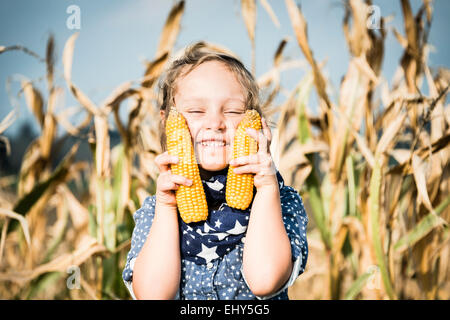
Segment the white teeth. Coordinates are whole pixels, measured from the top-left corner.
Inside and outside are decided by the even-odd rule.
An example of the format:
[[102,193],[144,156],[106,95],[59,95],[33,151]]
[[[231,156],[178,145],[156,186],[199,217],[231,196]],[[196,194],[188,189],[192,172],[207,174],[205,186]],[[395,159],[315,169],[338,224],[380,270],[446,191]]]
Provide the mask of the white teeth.
[[220,147],[225,145],[225,143],[224,142],[216,141],[205,141],[201,142],[202,147],[203,146],[207,146]]

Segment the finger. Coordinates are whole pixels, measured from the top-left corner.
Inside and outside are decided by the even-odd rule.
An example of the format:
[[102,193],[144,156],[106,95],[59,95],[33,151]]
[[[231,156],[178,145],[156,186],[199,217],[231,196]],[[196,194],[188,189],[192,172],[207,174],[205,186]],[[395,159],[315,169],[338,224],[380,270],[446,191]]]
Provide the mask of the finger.
[[253,155],[244,156],[233,159],[230,161],[230,165],[235,166],[240,166],[248,164],[254,164],[259,162],[259,155],[257,154],[251,154]]
[[170,170],[170,165],[173,164],[177,164],[179,160],[177,156],[173,156],[169,155],[168,151],[165,152],[157,156],[154,161],[161,173]]
[[258,140],[259,138],[256,130],[252,128],[246,128],[246,132],[248,136],[249,135],[252,138],[258,142]]
[[263,168],[270,168],[273,164],[274,166],[272,158],[270,154],[263,154],[265,155],[257,154],[253,154],[248,156],[239,157],[230,161],[230,165],[234,167],[242,167],[248,165],[257,165]]
[[270,128],[267,123],[266,119],[263,116],[261,123],[262,121],[262,128],[265,135],[268,140],[271,140],[272,137]]
[[263,116],[262,120],[263,132],[266,137],[268,141],[268,145],[270,146],[270,145],[272,138],[271,130],[267,123],[266,119]]
[[170,178],[173,183],[175,183],[179,185],[191,186],[193,182],[192,180],[187,178],[183,176],[177,175],[172,174]]
[[267,138],[264,133],[260,130],[259,134],[260,140],[259,138],[259,143],[258,154],[265,154],[269,152],[268,146],[268,142]]
[[159,176],[157,184],[160,191],[165,192],[173,190],[177,190],[179,187],[179,185],[172,181],[169,173],[165,172],[166,173],[163,173]]
[[165,192],[178,189],[180,185],[191,186],[193,181],[189,179],[179,175],[175,175],[171,174],[169,169],[169,172],[165,172],[160,175],[157,182],[159,190]]
[[258,154],[265,154],[269,152],[267,139],[262,130],[256,131],[257,130],[251,128],[247,128],[247,133],[258,142]]
[[233,172],[236,174],[247,174],[251,173],[252,174],[256,174],[260,176],[272,175],[276,175],[276,171],[273,166],[269,166],[254,164],[248,164],[250,165],[246,165],[238,167],[233,168]]
[[245,165],[233,168],[233,172],[236,174],[247,174],[251,173],[253,174],[257,174],[259,170],[259,166],[255,164],[249,164]]

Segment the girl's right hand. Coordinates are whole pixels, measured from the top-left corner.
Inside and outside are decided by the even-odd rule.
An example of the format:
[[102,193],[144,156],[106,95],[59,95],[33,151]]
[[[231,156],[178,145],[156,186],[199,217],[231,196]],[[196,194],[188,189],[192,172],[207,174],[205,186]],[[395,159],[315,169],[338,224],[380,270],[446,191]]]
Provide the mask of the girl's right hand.
[[177,164],[179,160],[177,156],[172,156],[168,154],[168,150],[155,158],[155,162],[160,172],[160,173],[157,179],[156,194],[156,202],[164,206],[177,208],[175,192],[179,187],[179,185],[184,185],[188,186],[192,185],[192,181],[189,179],[179,175],[172,174],[170,168],[170,164]]

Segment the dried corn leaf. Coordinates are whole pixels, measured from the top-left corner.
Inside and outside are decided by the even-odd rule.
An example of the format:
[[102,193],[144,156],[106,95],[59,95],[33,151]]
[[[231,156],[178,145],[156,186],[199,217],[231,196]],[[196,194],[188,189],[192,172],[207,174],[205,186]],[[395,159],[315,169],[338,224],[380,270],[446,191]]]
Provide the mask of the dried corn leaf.
[[393,143],[393,141],[401,128],[406,118],[406,113],[404,113],[400,115],[390,123],[381,137],[376,147],[376,151],[375,152],[376,156],[380,155],[388,150],[389,146]]
[[288,39],[286,38],[284,38],[279,44],[274,56],[274,66],[277,67],[279,66],[282,60],[282,54],[285,47],[287,43]]
[[302,151],[302,146],[295,140],[283,154],[279,158],[279,171],[286,176],[286,184],[290,185],[294,184],[298,186],[301,186],[309,175],[311,171],[311,164]]
[[74,126],[68,119],[84,110],[84,109],[81,108],[77,106],[73,107],[69,107],[60,112],[55,118],[58,124],[62,126],[68,133],[74,136],[78,136],[83,128],[87,126],[91,121],[92,117],[92,114],[88,112],[85,119],[78,126]]
[[51,151],[53,141],[56,135],[57,129],[57,123],[55,118],[52,113],[48,112],[45,116],[44,120],[44,124],[41,136],[39,140],[40,152],[43,159],[49,159]]
[[47,77],[47,85],[48,83],[49,92],[52,92],[53,88],[54,69],[55,59],[55,52],[54,54],[55,47],[55,43],[53,35],[50,35],[48,41],[47,40],[46,53],[46,57]]
[[155,57],[157,58],[171,51],[174,45],[180,29],[180,24],[181,20],[184,10],[184,1],[180,1],[174,5],[171,10],[168,16],[161,34],[158,46]]
[[[434,99],[430,106],[431,114],[429,115],[431,120],[431,142],[433,143],[441,138],[446,126],[445,121],[444,107],[445,95],[449,87],[448,86],[440,93],[432,76],[428,66],[424,63],[424,71],[430,93],[433,99]],[[432,175],[433,177],[439,174],[441,166],[440,160],[443,159],[448,158],[450,152],[444,151],[440,153],[441,157],[435,157],[439,161],[434,161],[432,165],[433,174]]]
[[[77,142],[65,156],[64,158],[49,178],[42,182],[36,185],[30,192],[26,194],[17,201],[14,207],[13,211],[18,213],[22,215],[26,215],[33,206],[42,196],[46,192],[56,187],[60,182],[64,181],[69,171],[69,169],[74,159],[74,158],[79,146]],[[16,226],[11,222],[8,232],[12,231]]]
[[442,225],[447,225],[446,221],[442,219],[439,215],[443,212],[450,203],[450,196],[447,197],[436,209],[435,213],[430,213],[420,220],[408,233],[395,243],[394,248],[397,252],[402,252],[411,247],[420,240],[424,238],[428,234],[435,228]]
[[109,176],[110,164],[110,145],[108,129],[108,122],[106,117],[94,116],[95,136],[95,150],[96,172],[98,177],[105,177]]
[[51,258],[60,244],[63,242],[66,232],[68,226],[68,222],[69,212],[67,205],[61,197],[61,195],[57,195],[57,201],[56,205],[57,218],[55,223],[52,227],[51,232],[53,237],[47,249],[43,260],[41,261],[44,263],[48,262]]
[[411,150],[407,149],[394,149],[387,152],[400,164],[405,164],[411,157]]
[[402,67],[404,70],[405,78],[407,85],[409,93],[416,93],[416,78],[421,66],[420,67],[421,55],[419,50],[418,37],[418,26],[415,21],[409,1],[410,0],[401,0],[401,5],[404,18],[404,22],[406,37],[408,45],[402,57],[401,62]]
[[251,48],[252,64],[251,71],[254,76],[256,72],[256,61],[255,42],[255,38],[256,16],[256,5],[255,0],[241,0],[241,9],[244,20],[249,37],[251,41]]
[[146,70],[144,75],[144,79],[142,80],[141,85],[146,88],[150,88],[155,84],[158,77],[159,77],[163,70],[164,65],[165,65],[168,60],[169,54],[168,56],[168,52],[164,52],[164,53],[156,58],[151,62],[147,64]]
[[67,41],[64,48],[63,53],[63,59],[64,75],[65,79],[70,81],[71,79],[72,67],[73,58],[73,54],[75,43],[76,40],[79,35],[79,33],[74,33]]
[[316,62],[313,57],[313,54],[309,46],[307,36],[307,25],[304,17],[300,9],[295,4],[293,0],[285,0],[286,5],[293,28],[299,45],[308,62],[309,62],[312,67],[314,74],[314,83],[319,96],[324,102],[328,108],[331,108],[331,104],[325,91],[326,85],[325,81]]
[[133,83],[132,81],[128,81],[121,84],[112,91],[111,93],[104,101],[101,105],[104,112],[106,115],[109,111],[108,108],[118,108],[121,102],[122,102],[129,97],[135,94],[139,93],[139,91],[135,89],[131,88],[131,87]]
[[70,214],[71,220],[75,229],[80,230],[87,226],[89,218],[89,212],[79,201],[67,187],[67,186],[62,184],[58,187],[58,191],[60,192],[63,197],[64,201],[66,204]]
[[[366,99],[369,89],[368,79],[361,72],[357,66],[356,59],[353,59],[350,63],[349,68],[341,86],[339,101],[340,115],[345,115],[345,117],[341,117],[336,121],[337,125],[336,132],[332,139],[330,151],[330,178],[332,182],[336,182],[340,178],[346,155],[346,153],[353,141],[349,135],[350,130],[359,131],[362,121],[364,108],[366,104]],[[347,123],[350,119],[351,123]]]
[[0,126],[0,134],[1,134],[16,120],[17,116],[17,114],[15,110],[11,110],[5,118],[1,121]]
[[[333,111],[337,113],[340,118],[346,120],[344,123],[345,123],[350,130],[351,133],[356,142],[356,144],[359,150],[366,160],[370,167],[373,167],[374,165],[375,160],[374,156],[372,152],[368,146],[364,138],[354,129],[353,129],[351,120],[339,109],[333,107]],[[334,141],[338,141],[340,140],[336,140]]]
[[19,45],[14,45],[12,46],[7,47],[3,46],[0,46],[0,54],[5,53],[3,52],[11,51],[15,50],[22,51],[27,54],[37,59],[41,62],[42,62],[46,61],[36,53],[33,51],[23,46]]
[[15,219],[20,222],[28,247],[32,246],[31,245],[31,240],[30,233],[27,220],[21,215],[17,213],[12,210],[9,210],[4,208],[0,208],[0,215],[6,217],[13,219]]
[[438,218],[434,209],[433,208],[428,194],[426,180],[426,172],[429,171],[426,164],[420,157],[413,153],[412,162],[412,166],[414,178],[416,185],[419,197],[418,197],[420,202],[434,215],[437,220],[444,224],[448,224],[441,218]]
[[403,49],[407,49],[408,43],[407,39],[402,35],[394,28],[393,27],[393,32],[395,37],[398,41],[399,43],[403,48]]
[[[366,27],[367,19],[367,5],[360,0],[349,0],[349,6],[346,7],[346,15],[344,21],[344,33],[349,46],[351,52],[355,57],[359,57],[363,55],[368,51],[371,46],[367,26]],[[349,30],[349,26],[350,12],[353,19],[352,24],[352,28],[353,29]]]
[[73,57],[75,42],[79,34],[78,32],[72,35],[67,41],[64,48],[63,53],[63,60],[62,58],[64,69],[64,77],[67,83],[69,88],[75,97],[80,103],[84,107],[90,112],[95,115],[100,115],[101,113],[92,101],[79,89],[72,83],[71,76]]
[[417,42],[416,25],[409,0],[401,0],[401,4],[402,10],[404,17],[405,30],[408,43],[408,44],[413,52],[416,53],[417,49]]
[[44,120],[43,99],[41,93],[34,87],[31,81],[27,81],[23,80],[22,82],[22,90],[23,90],[27,106],[34,115],[37,121],[42,129],[44,125]]
[[270,4],[268,1],[269,0],[260,0],[260,2],[262,6],[266,11],[270,17],[275,26],[279,29],[280,25],[279,21]]
[[377,75],[365,58],[361,56],[362,57],[357,57],[353,60],[356,66],[358,67],[359,71],[372,81],[375,86],[378,85],[379,81],[380,81]]
[[252,43],[254,42],[255,37],[256,15],[256,5],[255,0],[241,0],[241,9],[243,17],[249,37]]
[[27,193],[34,187],[36,180],[37,172],[42,173],[39,171],[43,170],[44,164],[41,159],[41,155],[39,147],[39,138],[35,139],[37,140],[32,141],[26,150],[22,160],[21,167],[19,173],[18,192],[18,196],[21,197],[26,193]]
[[41,265],[30,271],[22,271],[11,273],[0,273],[0,281],[12,281],[22,285],[38,277],[43,274],[50,272],[66,272],[69,267],[79,266],[92,256],[95,255],[106,252],[107,250],[104,246],[99,244],[94,239],[88,243],[81,246],[71,253],[64,254],[45,264]]

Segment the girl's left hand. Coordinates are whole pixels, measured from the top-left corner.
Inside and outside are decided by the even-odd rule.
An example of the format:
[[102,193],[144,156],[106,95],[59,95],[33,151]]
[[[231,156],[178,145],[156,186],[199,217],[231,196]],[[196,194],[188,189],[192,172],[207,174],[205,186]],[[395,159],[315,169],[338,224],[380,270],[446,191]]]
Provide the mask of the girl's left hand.
[[249,128],[246,130],[247,134],[258,142],[258,153],[251,155],[237,158],[230,161],[230,165],[234,167],[234,173],[239,174],[250,173],[255,174],[254,179],[254,184],[257,190],[265,186],[278,188],[278,184],[276,176],[276,169],[270,153],[270,145],[272,137],[271,132],[264,118],[262,118],[262,125],[263,129],[259,131]]

